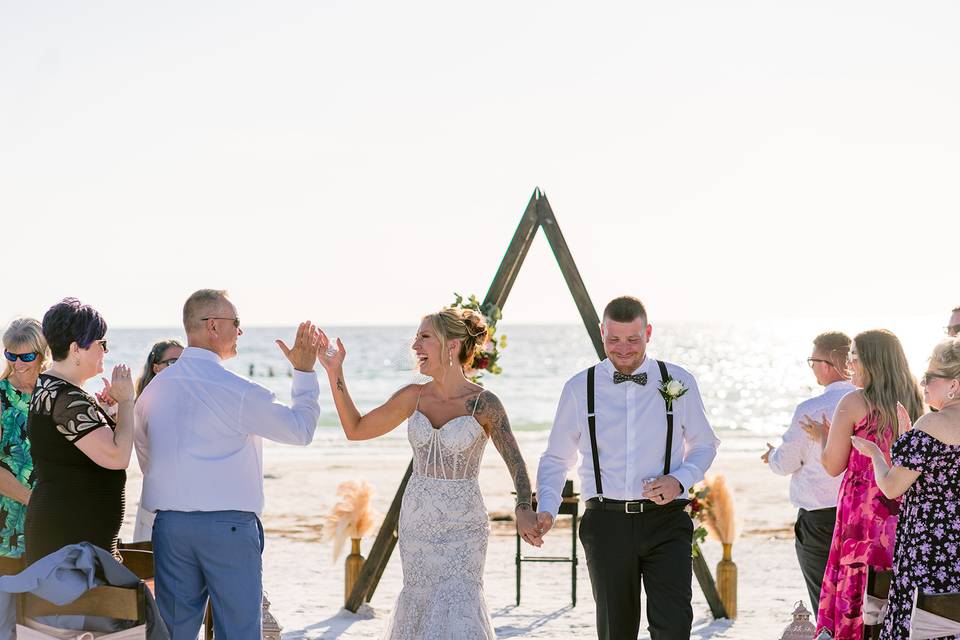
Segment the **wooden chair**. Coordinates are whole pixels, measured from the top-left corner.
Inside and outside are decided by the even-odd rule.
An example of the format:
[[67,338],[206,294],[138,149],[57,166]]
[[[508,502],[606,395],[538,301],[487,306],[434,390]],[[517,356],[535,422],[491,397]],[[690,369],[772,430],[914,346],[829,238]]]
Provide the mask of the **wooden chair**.
[[21,572],[25,568],[25,564],[22,558],[14,558],[0,557],[0,576],[7,575],[15,575]]
[[[867,582],[865,592],[865,605],[869,598],[877,599],[878,604],[886,604],[893,575],[891,570],[878,570],[873,567],[868,566],[867,575]],[[881,617],[875,624],[864,624],[863,635],[864,640],[878,640],[883,626],[883,621]]]
[[[123,560],[123,564],[129,568],[134,574],[144,580],[149,580],[152,588],[152,582],[155,575],[155,567],[153,557],[152,542],[148,541],[143,542],[119,543],[118,548]],[[213,640],[213,621],[212,602],[208,600],[204,616],[204,640]]]
[[72,602],[65,605],[56,605],[30,593],[19,594],[17,601],[17,622],[23,624],[26,618],[36,618],[40,616],[61,615],[77,615],[100,616],[135,622],[140,625],[145,623],[146,602],[143,582],[133,587],[100,586],[89,590]]
[[915,609],[922,610],[960,623],[960,593],[944,593],[942,594],[918,594]]

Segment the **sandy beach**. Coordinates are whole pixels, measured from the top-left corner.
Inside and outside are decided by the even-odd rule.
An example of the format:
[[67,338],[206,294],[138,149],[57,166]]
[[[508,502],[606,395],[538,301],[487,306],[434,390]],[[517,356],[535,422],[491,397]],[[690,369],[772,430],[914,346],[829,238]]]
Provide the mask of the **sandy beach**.
[[[400,438],[352,444],[330,429],[321,429],[313,446],[305,449],[267,445],[264,450],[266,505],[263,521],[266,533],[264,584],[285,639],[377,639],[400,589],[402,577],[399,556],[395,553],[370,604],[354,614],[342,610],[344,582],[343,557],[331,563],[332,545],[319,541],[324,517],[334,502],[337,483],[348,479],[367,480],[374,488],[374,508],[385,513],[410,458]],[[743,532],[733,551],[739,571],[739,615],[735,621],[713,620],[702,594],[694,583],[694,638],[755,640],[777,638],[789,622],[794,603],[806,594],[794,553],[792,525],[795,514],[787,499],[787,479],[775,476],[758,460],[764,440],[753,437],[733,437],[724,442],[712,471],[725,475],[735,494]],[[594,634],[594,608],[587,568],[580,548],[577,607],[570,605],[570,567],[558,564],[524,564],[521,606],[515,604],[515,540],[512,526],[493,521],[485,574],[486,597],[498,638],[586,638]],[[511,484],[504,464],[491,445],[485,454],[480,480],[488,509],[492,515],[512,510]],[[526,554],[567,555],[570,547],[569,520],[563,517],[540,551],[524,545]],[[545,444],[546,432],[522,432],[517,435],[532,475]],[[130,536],[142,478],[134,463],[128,474],[128,512],[122,535]],[[708,538],[703,551],[712,569],[720,558],[720,544]],[[363,541],[364,556],[372,542],[373,534]],[[650,637],[643,628],[639,638]]]

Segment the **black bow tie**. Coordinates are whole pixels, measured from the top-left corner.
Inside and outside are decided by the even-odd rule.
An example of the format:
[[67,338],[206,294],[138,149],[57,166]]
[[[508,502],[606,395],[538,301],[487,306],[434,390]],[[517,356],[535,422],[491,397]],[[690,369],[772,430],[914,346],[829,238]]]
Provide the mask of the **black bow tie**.
[[614,384],[619,384],[627,381],[631,381],[640,385],[645,385],[647,381],[647,373],[642,373],[634,375],[630,375],[624,374],[618,371],[615,371],[613,377]]

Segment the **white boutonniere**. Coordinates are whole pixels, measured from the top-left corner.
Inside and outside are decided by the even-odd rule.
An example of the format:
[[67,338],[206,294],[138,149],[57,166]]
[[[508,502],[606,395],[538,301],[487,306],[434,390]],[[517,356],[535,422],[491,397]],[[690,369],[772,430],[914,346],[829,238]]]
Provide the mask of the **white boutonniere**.
[[658,389],[660,393],[667,405],[668,410],[672,409],[673,402],[685,394],[689,390],[684,384],[668,375],[666,379],[661,384]]

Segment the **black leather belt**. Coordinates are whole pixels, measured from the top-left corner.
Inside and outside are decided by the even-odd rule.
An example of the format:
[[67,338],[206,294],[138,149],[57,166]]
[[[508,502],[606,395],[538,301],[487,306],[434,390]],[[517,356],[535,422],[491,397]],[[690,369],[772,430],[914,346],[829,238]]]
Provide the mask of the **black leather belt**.
[[661,505],[649,500],[628,501],[614,500],[605,498],[602,502],[597,498],[591,498],[586,502],[585,506],[587,510],[596,509],[631,514],[639,514],[659,510],[667,510],[680,509],[685,507],[689,504],[689,500],[674,500],[666,504]]

